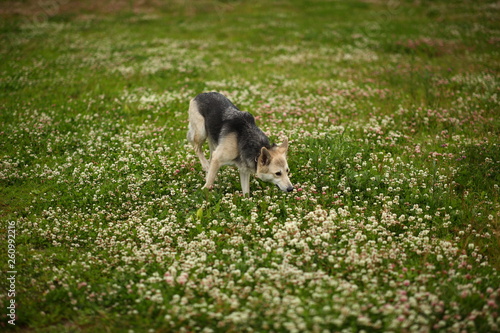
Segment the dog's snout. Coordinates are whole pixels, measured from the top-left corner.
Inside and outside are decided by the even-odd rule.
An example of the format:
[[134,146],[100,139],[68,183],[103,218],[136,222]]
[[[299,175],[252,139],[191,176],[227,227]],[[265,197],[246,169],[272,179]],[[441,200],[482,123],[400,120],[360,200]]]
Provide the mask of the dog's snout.
[[291,186],[283,188],[278,185],[276,185],[278,189],[282,190],[280,191],[288,192],[292,192],[294,190],[293,186]]

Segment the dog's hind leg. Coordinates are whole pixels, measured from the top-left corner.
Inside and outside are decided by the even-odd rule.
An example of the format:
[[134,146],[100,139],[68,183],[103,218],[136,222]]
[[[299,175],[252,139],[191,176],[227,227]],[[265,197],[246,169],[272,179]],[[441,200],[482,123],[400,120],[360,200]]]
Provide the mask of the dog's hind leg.
[[196,154],[199,159],[202,166],[203,170],[207,171],[209,168],[209,163],[206,158],[203,152],[203,145],[207,137],[205,126],[205,120],[198,110],[197,104],[193,99],[190,103],[189,112],[189,127],[187,135],[187,139],[193,146]]

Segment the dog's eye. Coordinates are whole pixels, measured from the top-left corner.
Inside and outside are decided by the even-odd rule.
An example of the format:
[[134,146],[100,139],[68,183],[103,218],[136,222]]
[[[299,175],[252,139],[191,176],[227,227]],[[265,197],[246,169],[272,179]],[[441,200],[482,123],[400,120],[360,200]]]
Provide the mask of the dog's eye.
[[282,172],[276,172],[275,175],[279,177],[280,176],[282,175]]

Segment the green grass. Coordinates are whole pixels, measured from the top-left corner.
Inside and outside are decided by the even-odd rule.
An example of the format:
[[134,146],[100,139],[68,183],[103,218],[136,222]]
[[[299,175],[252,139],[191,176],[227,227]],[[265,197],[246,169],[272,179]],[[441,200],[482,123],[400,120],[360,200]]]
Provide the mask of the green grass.
[[[365,331],[369,332],[448,331],[490,332],[498,330],[500,297],[499,254],[500,119],[498,115],[498,70],[499,12],[494,2],[439,1],[405,2],[291,0],[276,2],[217,1],[149,3],[116,2],[114,7],[88,1],[66,6],[57,3],[49,16],[37,16],[36,2],[27,1],[22,15],[1,11],[0,36],[0,227],[2,272],[16,270],[16,327],[7,322],[8,292],[0,293],[2,329],[41,332],[144,332],[271,332]],[[201,191],[205,175],[186,138],[188,101],[202,91],[221,91],[242,109],[256,115],[258,125],[276,142],[290,138],[289,162],[296,191],[289,194],[252,178],[250,197],[242,197],[237,169],[221,169],[213,191]],[[8,268],[8,223],[15,223],[15,265]]]

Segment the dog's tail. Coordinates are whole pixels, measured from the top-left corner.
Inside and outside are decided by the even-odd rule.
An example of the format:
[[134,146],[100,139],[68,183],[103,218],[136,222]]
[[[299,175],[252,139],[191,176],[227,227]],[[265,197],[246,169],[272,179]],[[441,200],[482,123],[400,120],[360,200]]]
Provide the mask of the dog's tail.
[[191,143],[195,143],[197,146],[201,144],[206,140],[207,136],[205,125],[205,119],[200,112],[196,99],[191,99],[188,112],[189,116],[189,124],[188,129],[187,138]]

